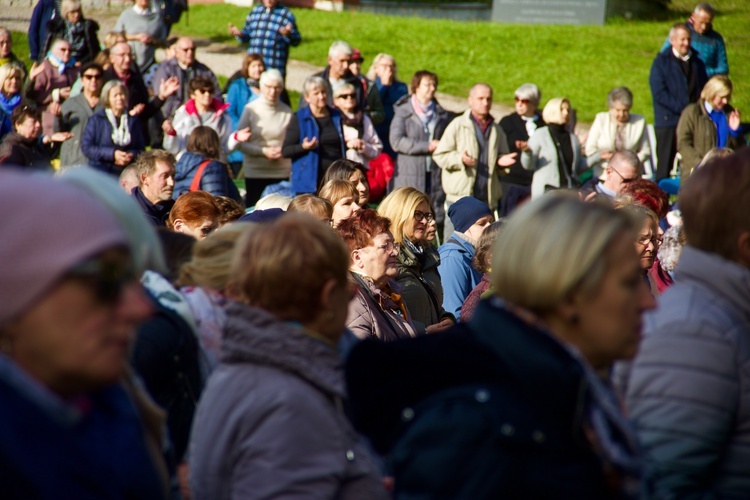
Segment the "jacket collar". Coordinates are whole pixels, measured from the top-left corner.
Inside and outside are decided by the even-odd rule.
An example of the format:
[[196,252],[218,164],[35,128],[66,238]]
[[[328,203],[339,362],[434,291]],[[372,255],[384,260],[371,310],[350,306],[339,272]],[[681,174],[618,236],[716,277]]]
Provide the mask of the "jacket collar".
[[[221,101],[220,99],[214,98],[210,105],[210,110],[220,116],[230,105]],[[197,116],[198,114],[194,99],[190,98],[185,105],[185,109],[188,114]]]

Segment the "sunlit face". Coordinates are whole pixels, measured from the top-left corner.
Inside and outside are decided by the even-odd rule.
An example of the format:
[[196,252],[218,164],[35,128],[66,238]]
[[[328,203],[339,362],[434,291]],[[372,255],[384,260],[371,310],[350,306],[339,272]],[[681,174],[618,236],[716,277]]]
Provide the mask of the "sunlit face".
[[418,242],[426,239],[427,231],[432,213],[431,209],[428,203],[423,201],[417,207],[411,217],[408,218],[403,227],[404,235],[406,238],[413,242]]
[[[125,372],[128,363],[129,347],[138,325],[149,317],[153,310],[151,304],[137,278],[129,269],[130,262],[127,251],[113,247],[87,262],[103,262],[102,267],[92,267],[84,274],[72,270],[20,317],[10,323],[4,331],[12,340],[12,357],[23,369],[58,393],[68,397],[116,382]],[[106,300],[103,295],[105,289],[108,293]]]
[[355,76],[359,76],[361,72],[362,60],[352,60],[349,64],[349,69],[351,73]]
[[346,88],[346,89],[341,90],[339,94],[335,97],[335,105],[344,112],[351,113],[355,111],[357,105],[356,96],[354,89],[350,89]]
[[624,124],[628,122],[630,115],[630,107],[625,104],[615,101],[609,111],[610,115],[613,121],[620,124]]
[[476,116],[486,118],[490,113],[492,102],[492,90],[489,88],[484,86],[480,86],[471,91],[468,101],[472,112]]
[[731,94],[725,95],[718,94],[710,100],[711,107],[715,110],[722,110],[730,102],[731,98]]
[[359,199],[358,197],[357,204],[361,207],[366,207],[369,199],[369,184],[365,175],[361,171],[357,170],[347,179],[354,184],[359,194]]
[[567,124],[569,120],[570,114],[570,105],[566,102],[564,102],[561,106],[561,115],[563,122],[563,124]]
[[125,112],[127,108],[127,96],[126,92],[123,87],[119,86],[111,88],[108,95],[109,105],[113,112],[118,116]]
[[254,60],[249,64],[248,69],[248,73],[249,77],[255,80],[259,80],[261,75],[265,70],[265,63],[261,60]]
[[339,200],[334,204],[332,217],[333,221],[333,226],[337,227],[339,222],[350,217],[361,208],[356,203],[354,197],[348,196]]
[[141,190],[146,198],[154,204],[164,201],[171,200],[173,195],[175,170],[174,166],[167,162],[163,161],[157,161],[153,174],[147,176],[143,175],[141,179]]
[[60,41],[53,46],[52,52],[55,57],[64,63],[69,62],[71,57],[71,51],[70,44],[65,41]]
[[276,82],[271,82],[267,84],[261,85],[261,93],[264,99],[269,102],[274,103],[278,102],[280,97],[283,92],[283,88],[282,85]]
[[99,95],[102,85],[103,80],[101,72],[94,68],[90,68],[83,73],[81,77],[83,89],[93,95]]
[[639,175],[637,166],[631,165],[632,164],[621,163],[617,165],[610,163],[606,170],[607,177],[606,180],[607,187],[617,194],[620,194],[628,184],[638,179]]
[[321,109],[327,106],[327,96],[325,88],[321,86],[315,86],[310,88],[306,94],[305,93],[305,98],[311,108]]
[[70,11],[66,14],[66,18],[70,23],[75,24],[79,22],[81,18],[81,13],[80,9],[78,10]]
[[328,56],[328,63],[330,67],[329,73],[330,77],[337,80],[343,78],[347,71],[351,60],[351,55],[346,53],[338,52],[331,56]]
[[17,133],[26,139],[30,139],[39,137],[41,130],[41,123],[33,117],[26,117],[23,121],[15,125]]
[[633,248],[631,236],[623,232],[613,243],[607,253],[607,268],[600,284],[592,293],[586,294],[580,293],[575,296],[575,305],[578,318],[574,343],[593,367],[597,369],[608,368],[617,360],[630,359],[636,354],[641,337],[642,323],[642,313],[655,307],[655,300],[649,291],[643,278],[638,256]]
[[197,106],[203,109],[208,109],[210,106],[213,99],[212,89],[206,88],[195,90],[191,96],[194,100]]
[[174,223],[174,230],[183,234],[187,234],[192,236],[198,241],[205,239],[209,234],[217,229],[219,225],[217,219],[206,218],[201,221],[193,222],[185,221],[181,219],[176,219]]
[[475,221],[475,223],[465,232],[475,240],[479,240],[484,231],[494,220],[493,215],[487,215]]
[[642,271],[648,271],[653,265],[659,248],[660,242],[659,229],[649,217],[645,222],[641,230],[638,235],[635,246],[639,256],[641,268]]
[[434,219],[429,222],[426,232],[425,241],[430,242],[434,241],[437,236],[437,221]]
[[4,31],[0,31],[0,57],[4,58],[9,56],[12,51],[12,40],[10,34]]
[[710,14],[703,11],[699,11],[696,13],[694,12],[691,16],[691,21],[694,29],[697,33],[702,35],[706,33],[711,27],[712,22],[713,18]]
[[676,29],[674,33],[670,38],[670,43],[672,47],[680,56],[685,57],[689,53],[690,47],[690,32],[683,29]]
[[191,39],[187,38],[182,38],[177,42],[176,47],[176,55],[178,62],[184,66],[191,66],[195,60],[195,55],[196,47],[194,43]]
[[262,4],[264,7],[269,9],[274,7],[278,2],[278,0],[262,0]]
[[113,46],[110,52],[110,62],[115,70],[119,74],[128,74],[130,71],[130,67],[132,60],[132,55],[130,46],[126,43],[119,42],[114,46]]
[[149,8],[150,4],[150,0],[135,0],[136,5],[140,8],[146,10]]
[[533,117],[536,112],[538,107],[537,104],[530,100],[519,96],[515,96],[515,110],[518,115],[528,117]]
[[380,234],[372,238],[372,243],[366,247],[356,250],[357,253],[359,270],[366,276],[370,278],[377,284],[384,284],[396,277],[398,273],[396,268],[398,252],[398,245],[395,244],[392,234],[388,231]]
[[425,104],[429,103],[434,97],[437,87],[435,80],[431,78],[427,77],[423,77],[415,90],[415,95],[417,99],[420,103]]
[[2,91],[4,95],[8,97],[16,95],[20,92],[22,82],[20,77],[19,77],[18,73],[11,73],[11,75],[7,77],[3,84]]

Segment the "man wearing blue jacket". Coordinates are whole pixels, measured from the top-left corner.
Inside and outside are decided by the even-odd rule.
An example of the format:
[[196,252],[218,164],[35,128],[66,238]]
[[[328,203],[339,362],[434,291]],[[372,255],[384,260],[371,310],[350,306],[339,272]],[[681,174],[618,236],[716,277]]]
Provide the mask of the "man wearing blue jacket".
[[471,196],[460,198],[448,208],[448,214],[454,227],[454,231],[449,239],[438,249],[441,261],[438,269],[443,287],[443,308],[448,312],[459,318],[464,301],[481,280],[482,274],[471,265],[479,239],[486,227],[493,223],[493,215],[487,204]]

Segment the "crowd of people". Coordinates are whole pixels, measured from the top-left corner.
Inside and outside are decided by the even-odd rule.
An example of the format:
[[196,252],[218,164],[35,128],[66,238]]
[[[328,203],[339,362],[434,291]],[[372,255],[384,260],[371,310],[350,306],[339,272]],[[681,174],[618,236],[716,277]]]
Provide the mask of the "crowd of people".
[[80,0],[39,0],[29,34],[33,65],[27,69],[13,52],[10,32],[0,29],[0,205],[5,211],[0,259],[0,496],[14,498],[193,498],[744,498],[750,496],[750,220],[750,157],[739,112],[729,106],[733,89],[723,39],[712,28],[714,8],[702,2],[686,23],[674,24],[651,69],[655,143],[643,116],[630,113],[635,97],[627,87],[612,88],[587,134],[577,131],[574,104],[565,96],[543,100],[539,86],[528,82],[515,90],[515,111],[496,121],[490,84],[473,84],[464,113],[449,113],[437,101],[438,74],[418,70],[408,83],[400,82],[395,58],[381,52],[363,73],[364,56],[344,40],[331,43],[325,70],[307,77],[296,112],[284,87],[289,50],[303,41],[292,12],[274,0],[253,7],[242,29],[230,24],[227,32],[250,48],[223,90],[211,68],[197,59],[195,39],[168,36],[182,3],[135,0],[100,43],[97,22],[84,16]]

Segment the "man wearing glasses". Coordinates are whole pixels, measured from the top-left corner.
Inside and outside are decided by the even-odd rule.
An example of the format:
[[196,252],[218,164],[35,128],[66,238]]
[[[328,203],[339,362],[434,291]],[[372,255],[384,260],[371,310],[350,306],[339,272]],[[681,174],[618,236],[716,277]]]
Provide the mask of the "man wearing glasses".
[[605,170],[604,180],[593,178],[581,187],[580,192],[586,197],[596,194],[615,198],[623,191],[628,184],[640,178],[642,170],[642,166],[640,161],[634,152],[627,150],[615,152],[611,158]]
[[83,66],[81,73],[82,89],[81,93],[65,101],[62,106],[62,111],[55,124],[55,130],[71,132],[74,136],[62,144],[60,153],[61,167],[88,165],[88,160],[81,151],[80,142],[88,120],[93,114],[100,109],[99,102],[99,97],[103,84],[103,69],[99,64],[91,62]]

